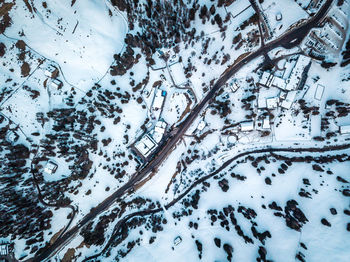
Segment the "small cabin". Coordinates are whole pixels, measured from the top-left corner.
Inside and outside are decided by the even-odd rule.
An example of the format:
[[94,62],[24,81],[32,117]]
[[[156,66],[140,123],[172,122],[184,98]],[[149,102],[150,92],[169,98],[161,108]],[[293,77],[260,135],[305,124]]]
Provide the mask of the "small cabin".
[[44,72],[45,76],[49,77],[50,78],[56,78],[58,75],[59,71],[55,66],[51,65],[49,65],[45,70]]
[[48,174],[49,175],[54,174],[56,171],[58,167],[58,166],[54,161],[50,160],[49,160],[46,165],[44,169],[44,173]]
[[182,238],[179,236],[177,236],[174,240],[174,246],[175,246],[179,245],[182,241]]
[[60,80],[56,79],[52,79],[51,83],[51,87],[55,88],[56,89],[60,89],[63,85],[63,84]]

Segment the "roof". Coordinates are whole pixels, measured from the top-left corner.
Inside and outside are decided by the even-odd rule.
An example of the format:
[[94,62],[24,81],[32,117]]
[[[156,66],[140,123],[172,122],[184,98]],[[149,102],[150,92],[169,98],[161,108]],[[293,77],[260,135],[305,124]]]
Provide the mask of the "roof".
[[141,138],[141,140],[135,143],[135,148],[145,157],[149,155],[155,147],[156,145],[155,141],[147,134]]
[[279,98],[277,97],[270,97],[272,98],[267,98],[266,101],[266,105],[268,109],[273,109],[277,107],[278,106]]
[[266,100],[264,97],[260,98],[259,96],[258,101],[258,108],[262,109],[260,108],[266,108],[267,107]]
[[50,160],[49,160],[46,165],[44,169],[44,172],[48,174],[52,174],[56,172],[55,171],[57,170],[58,165],[52,161]]
[[269,119],[267,119],[267,118],[263,120],[262,128],[265,129],[270,129],[271,128],[270,124]]
[[0,255],[3,256],[9,255],[8,254],[8,245],[10,244],[6,243],[1,243],[0,246]]
[[271,84],[274,88],[275,87],[285,90],[286,89],[286,85],[287,85],[285,80],[282,78],[275,76],[274,76]]
[[157,119],[159,118],[163,105],[166,95],[166,91],[160,89],[156,89],[154,98],[152,106],[152,111],[156,118]]
[[350,125],[344,125],[339,127],[340,129],[340,133],[342,134],[346,134],[350,133]]
[[285,100],[281,103],[281,107],[288,109],[291,108],[293,102],[294,102],[297,92],[298,91],[291,91],[289,92],[288,92]]
[[248,121],[250,122],[243,122],[240,124],[241,128],[241,131],[245,132],[246,131],[250,131],[254,130],[254,122],[252,121]]
[[151,132],[152,137],[156,143],[159,143],[163,137],[164,134],[166,130],[167,123],[165,121],[161,120],[159,121],[157,121],[157,122],[153,131],[154,132]]
[[49,77],[53,77],[58,69],[54,66],[52,65],[48,65],[44,72],[45,76]]
[[201,120],[198,125],[197,128],[199,131],[202,131],[206,125],[206,122],[203,120]]
[[271,79],[270,80],[271,74],[268,72],[264,71],[258,83],[259,84],[265,86],[269,86]]
[[311,59],[311,58],[308,57],[303,55],[299,55],[298,59],[288,79],[287,80],[286,90],[290,91],[291,90],[296,90],[299,84],[301,77],[302,73],[303,73],[306,66],[310,63]]
[[60,87],[61,84],[62,86],[62,82],[58,79],[52,79],[51,83],[51,87],[52,86],[56,88]]

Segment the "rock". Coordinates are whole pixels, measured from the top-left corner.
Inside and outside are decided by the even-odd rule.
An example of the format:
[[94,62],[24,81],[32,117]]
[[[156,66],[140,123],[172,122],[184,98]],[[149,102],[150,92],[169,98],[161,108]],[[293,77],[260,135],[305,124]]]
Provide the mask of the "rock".
[[265,182],[267,185],[271,185],[271,179],[268,177],[265,178]]
[[347,231],[349,231],[350,233],[350,223],[347,223]]

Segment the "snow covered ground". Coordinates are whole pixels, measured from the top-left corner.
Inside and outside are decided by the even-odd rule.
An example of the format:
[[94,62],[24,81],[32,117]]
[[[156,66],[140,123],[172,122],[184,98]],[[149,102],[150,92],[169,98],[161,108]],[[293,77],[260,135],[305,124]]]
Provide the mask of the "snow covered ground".
[[66,79],[69,83],[83,90],[87,90],[107,72],[113,60],[113,55],[120,52],[123,47],[125,35],[127,31],[127,26],[121,13],[119,13],[106,1],[77,1],[72,6],[69,1],[64,2],[57,0],[53,1],[47,1],[45,5],[38,2],[33,2],[30,10],[25,3],[27,1],[16,1],[16,5],[12,9],[10,14],[13,21],[13,25],[4,32],[7,36],[25,41],[29,46],[48,59],[55,61],[59,64]]

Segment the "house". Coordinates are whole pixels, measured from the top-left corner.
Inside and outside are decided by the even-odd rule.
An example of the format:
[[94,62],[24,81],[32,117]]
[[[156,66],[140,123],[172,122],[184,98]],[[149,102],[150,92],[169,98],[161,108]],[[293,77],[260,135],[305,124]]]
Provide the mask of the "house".
[[289,91],[293,90],[297,90],[297,88],[298,88],[306,67],[310,64],[311,60],[311,58],[303,55],[299,55],[298,59],[288,79],[286,80],[287,84],[285,88],[285,90]]
[[165,121],[161,120],[160,120],[158,121],[157,121],[153,131],[151,133],[152,137],[156,143],[159,143],[163,137],[164,134],[166,130],[167,124]]
[[155,94],[152,105],[151,110],[155,118],[155,119],[159,119],[162,109],[166,95],[167,94],[166,91],[160,89],[156,89],[155,92]]
[[263,119],[262,125],[262,129],[270,129],[271,128],[269,119],[268,118],[264,118],[266,119]]
[[55,78],[56,79],[52,79],[51,84],[50,86],[56,89],[58,89],[62,87],[63,85],[63,83],[59,80]]
[[287,86],[286,80],[285,80],[282,78],[277,76],[273,76],[271,83],[271,86],[274,87],[284,90],[286,89],[286,84]]
[[198,125],[196,129],[199,131],[202,131],[206,125],[206,122],[203,120],[201,120]]
[[150,154],[155,148],[157,144],[149,134],[145,134],[140,140],[136,142],[134,146],[140,154],[144,157],[146,157],[150,155]]
[[7,133],[5,138],[7,142],[11,143],[12,144],[13,144],[18,141],[19,137],[19,136],[15,131],[11,130],[10,129]]
[[0,244],[0,258],[3,257],[5,257],[9,255],[9,243],[5,243],[7,242],[3,243],[3,242],[1,243]]
[[174,244],[175,246],[179,245],[182,241],[182,238],[179,236],[177,236],[174,240]]
[[54,174],[56,171],[58,167],[58,166],[54,161],[50,160],[49,161],[48,160],[44,169],[44,173],[48,174],[49,175]]
[[236,92],[239,88],[240,87],[236,81],[231,81],[229,85],[230,88],[232,92]]
[[320,101],[322,98],[324,91],[325,87],[322,85],[318,84],[315,92],[314,97],[315,99]]
[[342,125],[344,126],[339,126],[339,130],[341,134],[350,134],[350,125]]
[[282,20],[282,16],[281,12],[278,12],[275,16],[276,21],[281,21]]
[[267,98],[266,101],[266,107],[269,109],[273,109],[277,108],[279,100],[279,98],[277,97],[270,97],[272,98]]
[[240,128],[242,132],[249,132],[254,130],[254,121],[247,121],[249,122],[244,122],[240,123]]
[[273,75],[268,72],[264,71],[258,83],[257,84],[257,85],[265,87],[270,87],[271,81],[272,83]]
[[281,107],[286,109],[290,109],[295,99],[297,92],[298,91],[292,91],[288,92],[286,97],[285,100],[282,101],[281,106]]
[[50,78],[56,78],[58,75],[59,71],[55,66],[51,65],[49,65],[45,70],[44,72],[45,76],[49,77]]

